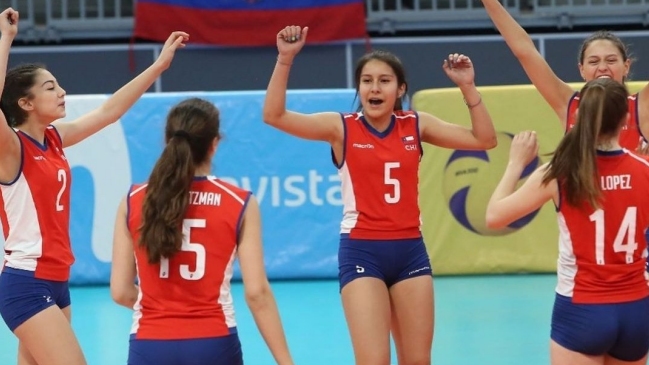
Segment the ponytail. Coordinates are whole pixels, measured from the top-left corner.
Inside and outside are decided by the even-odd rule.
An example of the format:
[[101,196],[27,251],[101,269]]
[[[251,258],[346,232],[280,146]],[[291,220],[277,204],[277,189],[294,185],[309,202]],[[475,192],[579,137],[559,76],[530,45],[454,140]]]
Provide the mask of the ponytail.
[[556,178],[565,194],[564,201],[573,206],[578,206],[585,201],[593,208],[599,208],[602,194],[598,181],[597,156],[597,144],[604,137],[612,137],[618,133],[622,125],[626,121],[625,117],[628,110],[627,92],[623,85],[615,81],[606,79],[598,79],[587,83],[583,88],[580,94],[580,103],[575,126],[564,137],[557,148],[543,177],[544,185]]

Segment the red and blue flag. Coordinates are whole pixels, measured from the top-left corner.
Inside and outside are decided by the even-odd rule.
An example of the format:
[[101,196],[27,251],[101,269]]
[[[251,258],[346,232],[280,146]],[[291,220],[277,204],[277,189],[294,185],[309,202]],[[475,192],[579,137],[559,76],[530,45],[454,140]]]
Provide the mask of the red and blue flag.
[[139,38],[164,42],[172,31],[181,30],[190,34],[190,42],[195,43],[236,46],[251,46],[272,45],[276,43],[276,34],[287,25],[309,26],[308,42],[322,43],[343,40],[366,38],[366,29],[364,0],[137,0],[135,12],[135,28],[134,35]]

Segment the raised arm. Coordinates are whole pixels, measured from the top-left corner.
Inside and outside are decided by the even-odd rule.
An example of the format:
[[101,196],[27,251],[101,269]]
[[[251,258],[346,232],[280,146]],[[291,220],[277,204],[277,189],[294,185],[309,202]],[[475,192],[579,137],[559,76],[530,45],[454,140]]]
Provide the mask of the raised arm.
[[139,290],[135,283],[136,273],[136,268],[134,252],[131,236],[127,226],[127,212],[126,201],[124,198],[119,205],[115,224],[113,242],[112,262],[110,282],[110,289],[113,300],[118,304],[126,307],[132,309],[137,300],[138,296]]
[[[20,143],[16,134],[8,124],[4,112],[0,111],[0,151],[0,182],[9,182],[15,179],[21,164],[20,147]],[[7,71],[8,59],[12,42],[17,33],[18,29],[19,13],[11,8],[9,8],[0,13],[0,95],[3,91]]]
[[521,64],[530,80],[555,112],[565,128],[566,122],[567,111],[569,100],[575,91],[555,74],[546,61],[536,48],[532,40],[526,32],[507,11],[502,5],[499,0],[482,0],[483,5],[494,24],[515,56]]
[[492,195],[488,204],[486,214],[486,226],[493,229],[503,228],[518,219],[523,217],[539,208],[550,199],[558,203],[558,186],[554,181],[547,184],[542,183],[543,177],[548,165],[546,164],[536,169],[517,191],[516,186],[525,168],[534,158],[538,152],[538,147],[535,132],[521,132],[515,136],[511,146],[509,162],[501,180]]
[[263,251],[261,239],[261,221],[258,203],[252,195],[247,205],[241,228],[238,251],[238,255],[244,286],[245,298],[260,332],[276,361],[280,365],[289,365],[293,364],[281,322],[278,309],[264,268]]
[[461,91],[470,114],[472,129],[445,122],[438,118],[426,113],[419,113],[420,132],[422,141],[447,148],[477,150],[484,150],[494,148],[497,144],[496,133],[490,116],[480,94],[477,90],[474,82],[475,76],[473,65],[471,61],[467,56],[460,54],[451,54],[443,63],[443,68],[448,77],[456,84]]
[[289,73],[295,57],[305,43],[308,31],[308,26],[303,29],[297,26],[290,26],[285,28],[277,34],[277,45],[279,53],[274,70],[268,85],[263,110],[263,118],[265,123],[294,136],[306,139],[325,141],[331,144],[342,143],[343,135],[342,121],[339,114],[330,112],[311,114],[302,114],[286,110],[286,96]]
[[170,66],[176,50],[184,46],[189,37],[187,33],[178,31],[172,33],[165,43],[157,60],[149,67],[128,83],[118,90],[98,108],[70,122],[58,121],[54,123],[61,136],[64,147],[74,145],[116,121],[144,94],[160,75]]

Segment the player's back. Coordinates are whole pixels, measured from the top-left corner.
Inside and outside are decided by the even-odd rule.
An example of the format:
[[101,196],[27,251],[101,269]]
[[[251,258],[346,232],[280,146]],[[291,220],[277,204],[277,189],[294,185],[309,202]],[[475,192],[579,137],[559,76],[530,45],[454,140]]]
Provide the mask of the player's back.
[[606,152],[598,152],[597,163],[598,172],[597,181],[603,191],[600,209],[594,209],[587,204],[575,207],[564,202],[565,190],[561,189],[561,201],[559,209],[560,249],[557,293],[572,297],[575,303],[613,303],[630,301],[643,298],[649,295],[649,290],[644,276],[647,244],[644,237],[645,230],[649,224],[649,194],[645,191],[649,183],[649,162],[625,150]]
[[190,190],[189,204],[182,226],[183,238],[181,251],[169,258],[162,258],[159,264],[148,264],[146,249],[139,246],[139,228],[142,223],[142,209],[147,185],[134,186],[129,196],[128,226],[132,236],[136,256],[140,293],[139,299],[135,306],[134,323],[132,331],[138,339],[177,339],[215,337],[227,335],[235,329],[234,309],[230,289],[230,280],[232,276],[240,225],[250,193],[212,177],[195,178]]
[[[628,95],[628,104],[629,118],[626,124],[620,132],[619,142],[622,147],[634,152],[638,146],[641,137],[647,139],[641,135],[638,108],[638,94]],[[566,128],[566,132],[572,129],[576,123],[576,117],[580,102],[580,97],[578,93],[575,94],[569,102]]]

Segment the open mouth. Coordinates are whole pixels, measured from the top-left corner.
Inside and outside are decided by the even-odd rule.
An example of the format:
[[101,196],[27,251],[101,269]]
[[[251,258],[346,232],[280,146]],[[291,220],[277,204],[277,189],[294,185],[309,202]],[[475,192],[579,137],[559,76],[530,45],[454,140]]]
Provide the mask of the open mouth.
[[372,98],[373,99],[369,99],[369,104],[373,106],[377,106],[382,104],[383,102],[383,100],[382,99]]

